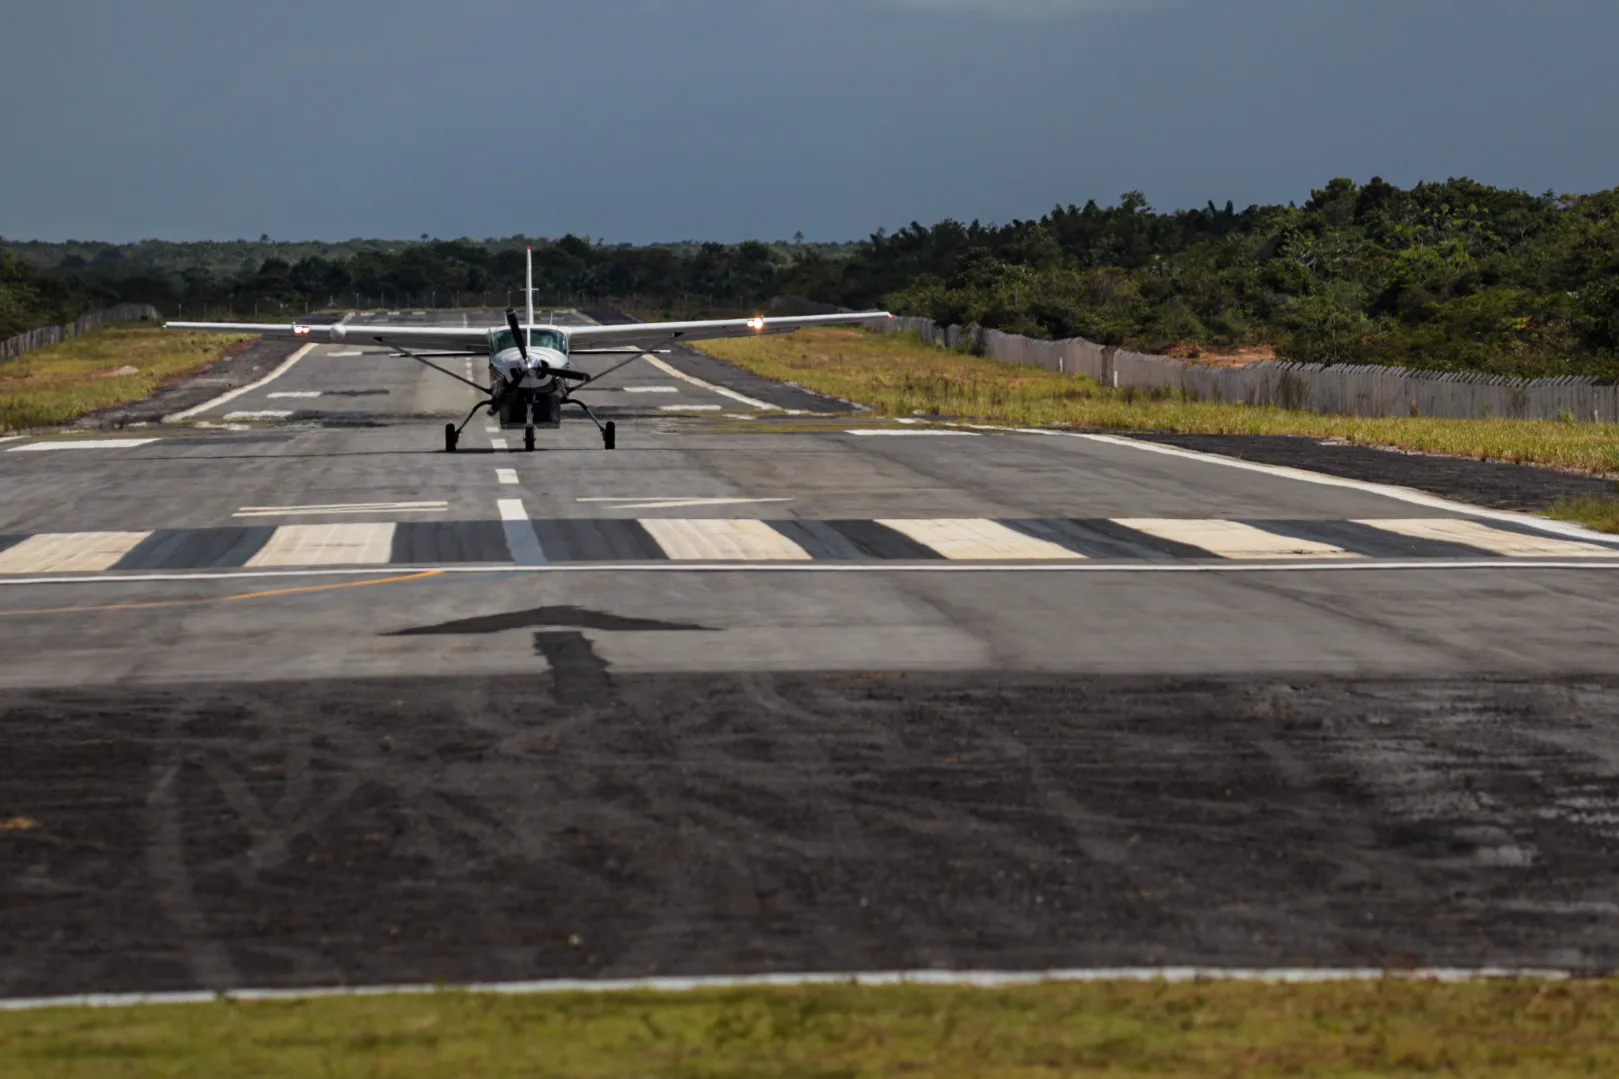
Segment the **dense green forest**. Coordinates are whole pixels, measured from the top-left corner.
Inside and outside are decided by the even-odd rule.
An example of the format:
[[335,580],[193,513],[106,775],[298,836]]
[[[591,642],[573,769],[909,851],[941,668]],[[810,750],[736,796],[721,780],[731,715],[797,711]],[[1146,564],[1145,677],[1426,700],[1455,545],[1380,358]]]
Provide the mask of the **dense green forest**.
[[1050,337],[1077,336],[1149,350],[1271,345],[1288,358],[1533,375],[1619,376],[1619,189],[1581,196],[1533,195],[1459,179],[1402,189],[1376,178],[1363,185],[1340,178],[1297,205],[1155,212],[1137,192],[1112,205],[1060,206],[1042,218],[998,226],[950,221],[876,234],[858,245],[758,244],[609,245],[571,236],[556,240],[349,241],[341,244],[252,242],[201,244],[0,244],[0,312],[0,332],[80,302],[143,301],[186,314],[291,312],[315,306],[420,307],[521,302],[524,243],[535,244],[537,285],[545,302],[631,303],[677,309],[760,306],[783,294],[854,307],[885,305],[896,311]]

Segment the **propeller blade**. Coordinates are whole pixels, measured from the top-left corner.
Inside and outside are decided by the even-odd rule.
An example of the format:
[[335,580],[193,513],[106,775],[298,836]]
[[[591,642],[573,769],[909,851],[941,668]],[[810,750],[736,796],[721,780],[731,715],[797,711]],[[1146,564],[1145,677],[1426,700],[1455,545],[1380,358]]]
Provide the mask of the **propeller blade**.
[[507,324],[513,335],[523,360],[527,365],[528,361],[527,343],[524,332],[520,325],[517,314],[513,308],[508,307],[506,311]]

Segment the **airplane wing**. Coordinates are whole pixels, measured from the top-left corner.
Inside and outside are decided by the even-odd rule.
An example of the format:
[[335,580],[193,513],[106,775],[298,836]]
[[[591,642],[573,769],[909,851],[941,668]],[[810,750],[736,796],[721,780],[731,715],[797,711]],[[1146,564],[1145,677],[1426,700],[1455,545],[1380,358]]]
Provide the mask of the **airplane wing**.
[[637,323],[566,327],[571,351],[585,352],[630,349],[646,349],[678,342],[790,333],[802,328],[817,326],[855,324],[893,317],[886,311],[870,311],[828,315],[683,322]]
[[259,334],[267,338],[289,339],[315,343],[349,344],[358,346],[399,345],[412,350],[427,349],[484,354],[489,352],[488,327],[392,326],[373,324],[302,324],[166,322],[165,329],[219,333]]

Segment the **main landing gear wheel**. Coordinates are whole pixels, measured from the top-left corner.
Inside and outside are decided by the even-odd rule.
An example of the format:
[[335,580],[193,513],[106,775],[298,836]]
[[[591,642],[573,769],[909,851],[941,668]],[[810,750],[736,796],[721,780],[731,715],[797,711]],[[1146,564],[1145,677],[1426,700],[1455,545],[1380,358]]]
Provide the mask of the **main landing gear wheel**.
[[531,425],[526,427],[524,438],[524,446],[526,451],[533,451],[535,448],[535,428]]
[[603,432],[604,448],[608,450],[614,449],[616,444],[616,425],[614,421],[609,421],[604,425]]
[[459,436],[455,424],[448,422],[445,426],[445,453],[456,453]]

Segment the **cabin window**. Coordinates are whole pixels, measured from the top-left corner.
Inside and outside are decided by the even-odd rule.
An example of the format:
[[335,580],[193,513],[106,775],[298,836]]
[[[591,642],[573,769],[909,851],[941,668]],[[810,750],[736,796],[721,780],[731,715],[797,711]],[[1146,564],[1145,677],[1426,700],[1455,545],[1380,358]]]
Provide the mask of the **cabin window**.
[[554,329],[530,329],[530,346],[536,348],[544,348],[565,353],[568,349],[565,335]]

